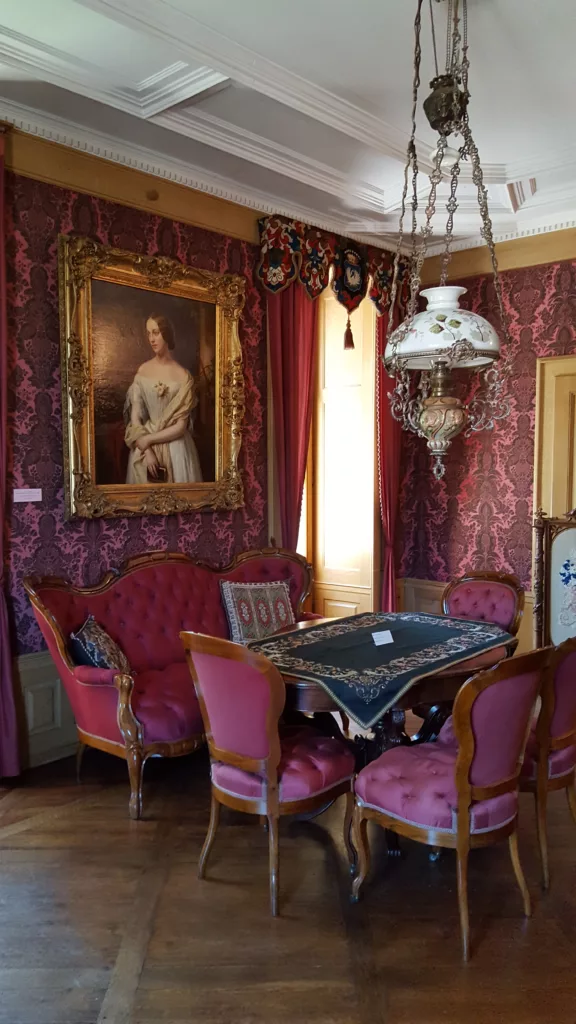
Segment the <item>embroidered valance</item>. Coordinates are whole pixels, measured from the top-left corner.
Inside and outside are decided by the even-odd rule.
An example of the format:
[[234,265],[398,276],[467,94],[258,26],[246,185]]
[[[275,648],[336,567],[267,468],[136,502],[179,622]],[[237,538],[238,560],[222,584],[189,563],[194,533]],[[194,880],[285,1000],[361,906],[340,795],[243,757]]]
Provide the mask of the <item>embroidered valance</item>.
[[[337,299],[346,309],[349,315],[358,307],[368,291],[380,315],[388,311],[395,253],[370,246],[361,244],[301,222],[274,215],[259,220],[261,255],[257,274],[263,286],[272,293],[280,292],[298,279],[312,299],[316,299],[329,284],[330,266],[334,268],[332,287]],[[405,263],[399,265],[398,300],[402,305],[408,275]]]

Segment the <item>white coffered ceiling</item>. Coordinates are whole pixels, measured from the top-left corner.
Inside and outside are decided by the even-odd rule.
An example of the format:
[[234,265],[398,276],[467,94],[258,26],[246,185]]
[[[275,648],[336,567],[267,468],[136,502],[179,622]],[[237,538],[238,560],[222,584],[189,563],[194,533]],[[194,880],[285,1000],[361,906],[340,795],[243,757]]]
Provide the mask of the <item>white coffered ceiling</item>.
[[[268,212],[280,212],[378,243],[388,244],[397,231],[410,114],[414,0],[292,0],[284,4],[255,0],[5,0],[0,8],[0,118],[29,131]],[[469,0],[471,124],[484,167],[496,237],[506,238],[576,225],[576,121],[575,86],[576,2],[568,0]],[[479,243],[479,215],[470,173],[463,170],[455,227],[458,247]],[[424,172],[435,138],[421,113],[418,122],[418,147]],[[433,69],[427,16],[424,25],[422,100]],[[434,3],[440,25],[447,5]],[[421,174],[421,192],[426,195],[426,177]]]

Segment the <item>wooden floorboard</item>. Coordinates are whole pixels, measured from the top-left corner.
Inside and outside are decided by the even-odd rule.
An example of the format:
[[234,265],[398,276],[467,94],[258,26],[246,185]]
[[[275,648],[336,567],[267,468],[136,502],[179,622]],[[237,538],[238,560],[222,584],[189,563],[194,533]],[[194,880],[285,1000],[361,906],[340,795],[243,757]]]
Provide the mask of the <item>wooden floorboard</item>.
[[549,814],[552,884],[549,894],[541,894],[532,799],[521,797],[521,854],[535,906],[533,919],[525,922],[505,845],[473,852],[469,866],[473,957],[468,965],[461,964],[453,853],[431,864],[426,848],[404,841],[401,859],[387,860],[383,832],[373,827],[374,868],[360,905],[349,904],[349,879],[341,837],[342,801],[313,822],[284,822],[281,831],[281,917],[271,920],[268,908],[267,837],[257,821],[225,810],[205,882],[196,878],[197,861],[208,820],[209,796],[205,753],[147,765],[144,821],[132,822],[127,815],[128,791],[123,763],[89,751],[82,785],[75,784],[73,759],[27,773],[16,787],[0,792],[0,1024],[358,1024],[576,1024],[576,831],[562,793],[551,796]]

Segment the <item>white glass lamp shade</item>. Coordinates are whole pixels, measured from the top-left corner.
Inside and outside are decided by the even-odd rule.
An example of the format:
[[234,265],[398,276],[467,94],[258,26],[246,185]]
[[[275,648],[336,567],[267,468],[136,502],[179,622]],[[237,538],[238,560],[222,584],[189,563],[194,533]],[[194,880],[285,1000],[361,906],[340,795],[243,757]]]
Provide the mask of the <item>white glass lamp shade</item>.
[[[490,323],[481,316],[459,307],[459,297],[467,292],[467,288],[456,286],[444,286],[423,290],[420,294],[427,299],[427,309],[416,315],[403,338],[403,324],[390,336],[385,352],[385,363],[389,366],[394,356],[409,370],[429,370],[434,361],[454,362],[459,368],[482,368],[500,357],[500,344],[498,335]],[[459,351],[453,347],[459,344]],[[455,360],[456,352],[460,357]]]

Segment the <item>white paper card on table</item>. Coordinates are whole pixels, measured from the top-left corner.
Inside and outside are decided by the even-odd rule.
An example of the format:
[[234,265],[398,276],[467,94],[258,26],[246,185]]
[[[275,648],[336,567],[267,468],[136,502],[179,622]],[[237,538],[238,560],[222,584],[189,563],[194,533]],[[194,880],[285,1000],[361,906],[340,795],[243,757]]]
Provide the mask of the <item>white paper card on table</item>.
[[394,642],[391,631],[387,630],[372,633],[373,640],[376,646],[378,646]]
[[30,502],[37,502],[42,501],[42,488],[15,488],[13,491],[13,500],[15,503]]

